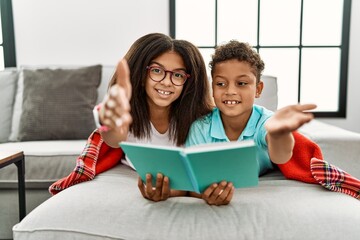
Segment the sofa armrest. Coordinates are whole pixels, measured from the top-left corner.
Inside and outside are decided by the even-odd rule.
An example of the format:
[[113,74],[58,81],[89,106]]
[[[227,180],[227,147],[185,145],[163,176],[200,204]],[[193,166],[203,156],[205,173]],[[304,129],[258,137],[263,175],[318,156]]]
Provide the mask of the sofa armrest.
[[355,177],[360,179],[360,134],[343,129],[326,123],[321,122],[317,120],[314,120],[299,129],[300,132],[305,135],[311,139],[319,145],[321,149],[323,154],[324,160],[336,166],[349,173]]

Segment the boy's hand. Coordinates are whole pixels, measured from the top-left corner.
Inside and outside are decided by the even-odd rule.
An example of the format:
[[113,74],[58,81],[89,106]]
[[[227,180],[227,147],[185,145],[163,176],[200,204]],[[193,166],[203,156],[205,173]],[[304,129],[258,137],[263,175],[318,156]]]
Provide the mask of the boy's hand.
[[299,104],[297,105],[290,105],[280,109],[266,122],[265,127],[268,133],[273,137],[279,136],[296,130],[304,124],[312,120],[314,116],[311,112],[305,112],[316,108],[316,104]]
[[230,182],[223,181],[219,183],[220,184],[215,183],[211,185],[206,189],[202,195],[202,199],[206,201],[208,205],[217,205],[217,206],[221,205],[225,205],[229,204],[233,196],[235,190],[233,184]]

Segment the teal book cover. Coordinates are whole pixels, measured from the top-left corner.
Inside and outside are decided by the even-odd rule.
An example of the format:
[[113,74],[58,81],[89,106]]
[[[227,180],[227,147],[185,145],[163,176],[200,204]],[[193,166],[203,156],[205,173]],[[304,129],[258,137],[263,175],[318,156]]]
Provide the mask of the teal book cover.
[[154,187],[157,173],[161,173],[169,178],[171,189],[190,191],[201,193],[210,185],[215,182],[217,183],[223,180],[234,183],[235,188],[240,188],[253,187],[258,185],[258,163],[256,157],[256,145],[251,139],[246,141],[221,143],[212,143],[185,148],[169,146],[162,146],[138,143],[122,142],[120,144],[128,159],[134,166],[137,172],[144,182],[147,173],[152,174]]

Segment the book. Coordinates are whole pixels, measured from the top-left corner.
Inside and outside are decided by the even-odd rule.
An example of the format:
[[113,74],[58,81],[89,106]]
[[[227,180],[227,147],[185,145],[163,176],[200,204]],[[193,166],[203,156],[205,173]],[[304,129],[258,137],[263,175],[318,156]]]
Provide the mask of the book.
[[118,143],[126,155],[128,160],[132,163],[140,177],[145,182],[147,172],[152,174],[153,186],[155,186],[156,177],[157,173],[161,173],[169,178],[170,182],[170,188],[179,190],[190,191],[201,193],[207,189],[213,183],[218,183],[224,180],[233,183],[235,188],[253,187],[258,185],[258,164],[256,154],[256,146],[253,140],[247,140],[238,142],[212,143],[188,147],[186,148],[170,146],[163,146],[139,143],[124,142]]

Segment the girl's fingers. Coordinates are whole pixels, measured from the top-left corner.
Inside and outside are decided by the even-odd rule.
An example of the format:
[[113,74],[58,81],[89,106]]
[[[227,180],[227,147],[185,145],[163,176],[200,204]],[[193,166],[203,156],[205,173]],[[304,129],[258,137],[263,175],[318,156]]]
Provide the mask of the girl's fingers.
[[118,128],[119,132],[123,130],[119,128],[127,129],[132,122],[132,118],[130,114],[130,106],[128,98],[126,97],[125,90],[121,87],[116,85],[111,88],[103,105],[103,109],[101,109],[100,118],[102,124],[109,127],[113,129]]
[[155,195],[156,197],[160,197],[162,195],[163,179],[163,175],[159,173],[158,172],[156,182]]
[[138,177],[138,187],[143,197],[147,198],[144,188],[144,184],[141,178],[142,177]]
[[123,88],[124,88],[127,98],[129,99],[131,98],[131,94],[132,88],[130,80],[130,72],[128,64],[126,60],[124,59],[122,59],[118,64],[117,66],[116,73],[117,84]]
[[169,180],[169,179],[166,175],[163,180],[161,195],[161,199],[164,200],[168,199],[170,195]]
[[146,183],[145,190],[146,194],[150,199],[152,198],[154,194],[152,184],[152,175],[150,174],[146,174]]

